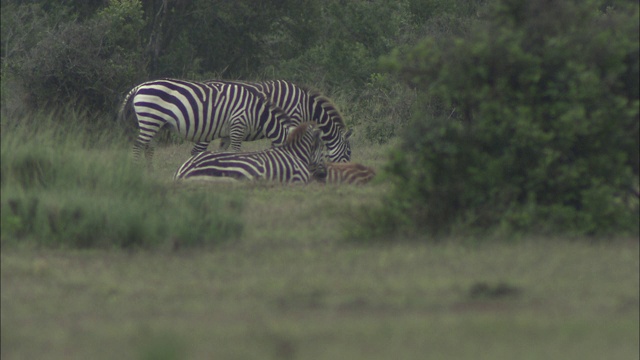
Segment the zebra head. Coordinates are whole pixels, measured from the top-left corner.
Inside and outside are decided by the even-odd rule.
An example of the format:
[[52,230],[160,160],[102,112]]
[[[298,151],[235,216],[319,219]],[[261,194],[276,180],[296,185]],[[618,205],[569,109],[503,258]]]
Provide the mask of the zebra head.
[[286,144],[296,153],[298,157],[306,163],[309,171],[312,174],[323,171],[325,155],[325,148],[324,143],[321,137],[322,133],[321,131],[315,122],[305,122],[291,129]]
[[322,140],[321,136],[322,132],[317,126],[312,129],[313,134],[313,143],[311,148],[310,159],[308,166],[308,170],[313,177],[322,177],[326,175],[325,160],[327,156],[325,144]]
[[[321,140],[318,147],[311,154],[309,165],[308,169],[312,177],[321,179],[326,177],[327,172],[326,165],[326,157],[327,159],[326,149],[323,142]],[[318,139],[320,134],[318,133]]]
[[350,129],[344,133],[344,128],[339,128],[336,132],[335,136],[327,141],[327,157],[329,162],[339,163],[344,162],[349,162],[351,158],[351,150],[350,137],[353,131]]

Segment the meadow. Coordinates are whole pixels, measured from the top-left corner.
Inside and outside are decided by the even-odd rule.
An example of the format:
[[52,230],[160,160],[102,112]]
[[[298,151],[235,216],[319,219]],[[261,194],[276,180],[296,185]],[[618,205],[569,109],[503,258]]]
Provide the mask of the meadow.
[[[638,136],[638,97],[638,2],[626,0],[562,1],[460,0],[256,1],[2,1],[0,210],[0,356],[3,360],[60,359],[257,359],[349,359],[623,360],[640,358],[640,246],[637,223],[638,193]],[[170,140],[157,148],[151,170],[131,161],[131,145],[112,116],[126,93],[138,83],[164,77],[187,79],[286,79],[322,90],[342,111],[346,123],[353,129],[353,160],[378,169],[378,178],[365,186],[287,186],[261,183],[173,182],[173,173],[188,157],[192,145]],[[395,189],[383,169],[390,163],[397,181]],[[265,141],[242,144],[248,151],[267,147]],[[478,234],[495,229],[500,239]]]
[[[349,229],[357,225],[360,208],[379,204],[390,187],[382,171],[377,180],[364,186],[347,186],[202,183],[174,184],[171,178],[176,168],[189,156],[190,144],[166,145],[156,149],[153,170],[123,169],[113,164],[127,161],[128,146],[109,140],[75,156],[76,150],[94,147],[64,134],[57,145],[54,134],[47,132],[28,140],[16,135],[3,123],[2,193],[3,227],[1,261],[2,359],[567,359],[633,359],[639,357],[639,244],[637,238],[598,239],[532,238],[508,240],[395,238],[378,241],[348,239]],[[50,214],[65,214],[65,198],[74,193],[92,203],[72,202],[78,218],[91,220],[92,208],[99,208],[106,220],[86,223],[101,240],[92,242],[70,227],[52,233],[57,218]],[[381,170],[395,141],[377,146],[358,137],[357,127],[353,142],[353,160]],[[8,200],[31,196],[43,199],[34,217],[40,219],[26,227],[24,214],[12,210]],[[40,183],[20,187],[15,182],[17,169],[36,162]],[[119,234],[140,235],[147,231],[172,233],[172,240],[156,234],[154,240],[129,243],[115,239]],[[147,227],[108,232],[114,221],[128,222],[128,217],[152,223]],[[188,227],[213,234],[193,242],[186,241]],[[45,163],[57,168],[61,163],[70,166],[48,177]],[[65,157],[40,160],[32,154],[62,153]],[[246,149],[264,148],[265,142],[243,143]],[[209,220],[183,224],[185,217],[198,217]],[[220,230],[237,221],[242,230]],[[210,199],[214,205],[203,207],[198,198]],[[65,241],[69,234],[83,241]],[[109,208],[96,203],[114,201]],[[171,216],[153,218],[151,212]],[[39,238],[51,235],[57,242]],[[174,232],[172,223],[183,229]]]

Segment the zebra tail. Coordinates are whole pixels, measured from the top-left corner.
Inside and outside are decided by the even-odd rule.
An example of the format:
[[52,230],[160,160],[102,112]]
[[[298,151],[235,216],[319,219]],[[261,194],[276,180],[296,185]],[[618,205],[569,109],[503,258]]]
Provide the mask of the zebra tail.
[[122,103],[118,112],[117,118],[117,122],[120,127],[125,133],[125,135],[133,141],[137,135],[138,127],[137,120],[132,120],[130,114],[131,112],[133,99],[138,90],[140,86],[140,84],[129,91],[125,97]]

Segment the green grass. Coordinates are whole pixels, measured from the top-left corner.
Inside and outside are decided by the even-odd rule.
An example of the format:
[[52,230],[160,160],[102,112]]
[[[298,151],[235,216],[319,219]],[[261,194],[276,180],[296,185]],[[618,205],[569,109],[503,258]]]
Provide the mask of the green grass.
[[[146,171],[131,161],[130,148],[120,141],[101,139],[110,135],[106,132],[93,133],[74,125],[61,126],[46,118],[39,118],[40,122],[24,119],[25,124],[18,127],[5,124],[2,139],[2,204],[2,246],[26,243],[56,247],[82,248],[137,247],[149,248],[201,246],[214,244],[241,235],[242,225],[238,220],[242,205],[240,200],[226,194],[217,194],[203,190],[184,193],[175,189],[170,180]],[[209,217],[199,216],[206,213]]]
[[[266,239],[245,239],[213,250],[170,253],[106,251],[32,251],[2,250],[2,357],[7,359],[36,358],[61,359],[135,359],[152,352],[176,352],[175,359],[424,359],[632,359],[638,357],[638,241],[614,241],[604,244],[542,240],[537,242],[472,246],[455,243],[435,245],[353,246],[330,240],[320,241],[312,237],[274,241]],[[508,285],[518,290],[514,295],[477,297],[471,291],[479,283]]]
[[[159,148],[156,152],[153,171],[145,171],[141,182],[150,182],[165,192],[181,211],[196,211],[179,199],[201,197],[238,199],[241,204],[234,216],[244,225],[241,233],[224,241],[185,247],[158,246],[129,248],[100,246],[82,250],[72,246],[48,246],[29,238],[11,239],[3,232],[1,259],[1,338],[3,359],[467,359],[631,359],[639,357],[639,243],[637,239],[584,240],[550,239],[481,242],[462,239],[437,242],[400,241],[384,243],[351,242],[344,238],[358,208],[381,203],[380,194],[390,190],[384,179],[365,186],[285,186],[265,184],[212,184],[199,182],[174,185],[170,176],[189,155],[190,144]],[[381,168],[390,145],[377,147],[355,138],[353,160]],[[130,195],[118,176],[102,179],[99,188],[88,187],[94,177],[88,169],[79,184],[92,199],[94,189],[106,189],[119,199]],[[202,213],[205,219],[229,215],[230,208],[220,205]],[[2,202],[14,188],[3,182]],[[262,148],[264,143],[244,143],[246,149]],[[3,163],[7,155],[3,136]]]

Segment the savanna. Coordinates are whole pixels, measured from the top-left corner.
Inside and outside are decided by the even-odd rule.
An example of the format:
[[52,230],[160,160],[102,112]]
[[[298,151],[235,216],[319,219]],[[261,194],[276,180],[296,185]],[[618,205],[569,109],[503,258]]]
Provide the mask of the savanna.
[[[633,1],[568,1],[561,4],[538,1],[274,1],[260,2],[114,0],[95,3],[2,1],[1,254],[1,354],[6,359],[629,359],[639,358],[640,266],[638,232],[638,3]],[[253,81],[285,79],[323,93],[337,106],[350,130],[351,161],[375,169],[375,178],[363,185],[311,183],[288,185],[269,182],[173,181],[174,173],[189,156],[194,144],[167,130],[159,132],[151,165],[131,158],[137,124],[118,122],[116,114],[126,93],[140,82],[165,77],[193,80],[219,79]],[[242,142],[243,151],[259,151],[271,147],[269,140]],[[215,151],[221,143],[217,139],[208,148]]]

